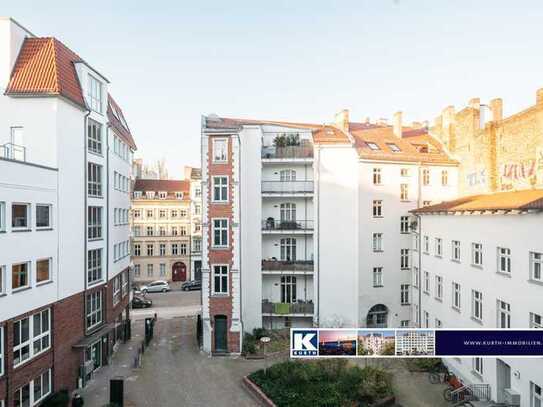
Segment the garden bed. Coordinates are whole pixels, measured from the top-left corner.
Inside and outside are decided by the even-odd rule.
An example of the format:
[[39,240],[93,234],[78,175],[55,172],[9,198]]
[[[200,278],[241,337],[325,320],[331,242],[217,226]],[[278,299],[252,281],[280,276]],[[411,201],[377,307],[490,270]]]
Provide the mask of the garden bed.
[[247,359],[260,359],[264,358],[264,344],[259,340],[263,337],[269,337],[270,341],[265,346],[265,352],[267,357],[274,356],[283,353],[288,353],[290,348],[290,337],[289,339],[290,332],[288,329],[280,330],[268,330],[260,328],[254,330],[252,334],[245,333],[243,343],[243,353]]

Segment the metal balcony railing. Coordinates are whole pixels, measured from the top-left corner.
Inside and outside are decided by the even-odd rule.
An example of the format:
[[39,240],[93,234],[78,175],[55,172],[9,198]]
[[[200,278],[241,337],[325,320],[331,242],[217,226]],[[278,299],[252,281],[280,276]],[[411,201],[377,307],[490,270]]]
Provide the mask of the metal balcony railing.
[[279,194],[290,193],[312,193],[314,190],[314,184],[312,180],[302,180],[298,181],[262,181],[262,189],[261,187],[263,193],[275,193]]
[[306,144],[307,145],[277,147],[275,146],[263,146],[261,156],[264,159],[296,159],[313,158],[313,144]]
[[262,305],[262,314],[277,314],[281,315],[296,314],[306,314],[310,315],[314,313],[314,304],[311,300],[304,302],[302,301],[294,303],[274,303],[267,300],[263,300]]
[[22,146],[12,143],[6,143],[0,146],[0,157],[7,159],[15,160],[20,161],[26,161],[26,147]]
[[298,260],[292,261],[270,260],[262,260],[262,270],[269,271],[314,271],[314,264],[313,260]]
[[271,218],[262,221],[262,230],[269,231],[298,231],[313,230],[313,220],[283,220]]

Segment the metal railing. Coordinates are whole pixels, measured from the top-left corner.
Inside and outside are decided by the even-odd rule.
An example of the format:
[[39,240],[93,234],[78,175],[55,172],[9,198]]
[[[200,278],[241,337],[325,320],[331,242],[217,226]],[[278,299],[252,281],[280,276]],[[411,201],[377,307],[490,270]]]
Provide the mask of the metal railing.
[[274,146],[263,146],[261,153],[261,158],[266,159],[280,159],[313,158],[313,147],[310,143],[305,145],[291,146],[278,147]]
[[314,314],[314,306],[313,302],[307,302],[285,303],[274,303],[267,300],[263,300],[262,305],[262,314],[281,314],[279,315],[287,314]]
[[303,180],[299,181],[262,181],[261,189],[263,193],[312,193],[314,190],[314,184],[312,180]]
[[15,160],[20,161],[26,161],[26,147],[12,143],[6,143],[0,146],[0,157],[7,159]]
[[298,260],[292,261],[270,260],[262,260],[262,270],[267,271],[314,271],[314,264],[313,260]]
[[491,389],[490,384],[482,383],[476,383],[474,384],[468,384],[468,387],[472,390],[473,396],[474,396],[476,400],[483,401],[490,401],[491,399]]
[[272,218],[267,219],[262,221],[262,230],[271,231],[283,231],[306,230],[313,230],[313,220],[280,220]]

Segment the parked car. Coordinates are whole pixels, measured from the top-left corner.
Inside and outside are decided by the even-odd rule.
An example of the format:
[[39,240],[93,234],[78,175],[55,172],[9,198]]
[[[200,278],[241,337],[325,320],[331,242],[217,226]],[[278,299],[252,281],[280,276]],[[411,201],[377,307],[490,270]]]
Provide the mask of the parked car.
[[138,296],[134,296],[134,298],[132,300],[132,307],[133,309],[140,308],[148,308],[152,306],[152,301],[148,299],[143,298]]
[[170,287],[167,281],[160,281],[155,281],[147,285],[145,285],[140,288],[142,293],[145,295],[145,294],[155,292],[162,292],[164,293],[170,291]]
[[133,286],[132,289],[134,296],[138,295],[142,295],[142,294],[141,290],[139,286]]
[[195,280],[191,281],[187,281],[182,284],[181,289],[184,291],[201,290],[201,281],[199,280]]

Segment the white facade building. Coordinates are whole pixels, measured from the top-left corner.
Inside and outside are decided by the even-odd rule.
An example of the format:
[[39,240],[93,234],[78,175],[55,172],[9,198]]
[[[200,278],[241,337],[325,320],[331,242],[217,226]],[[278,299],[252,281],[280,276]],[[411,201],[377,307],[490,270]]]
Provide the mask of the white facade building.
[[435,338],[434,331],[404,330],[406,331],[396,331],[396,355],[408,355],[412,356],[417,355],[434,355],[435,349]]

